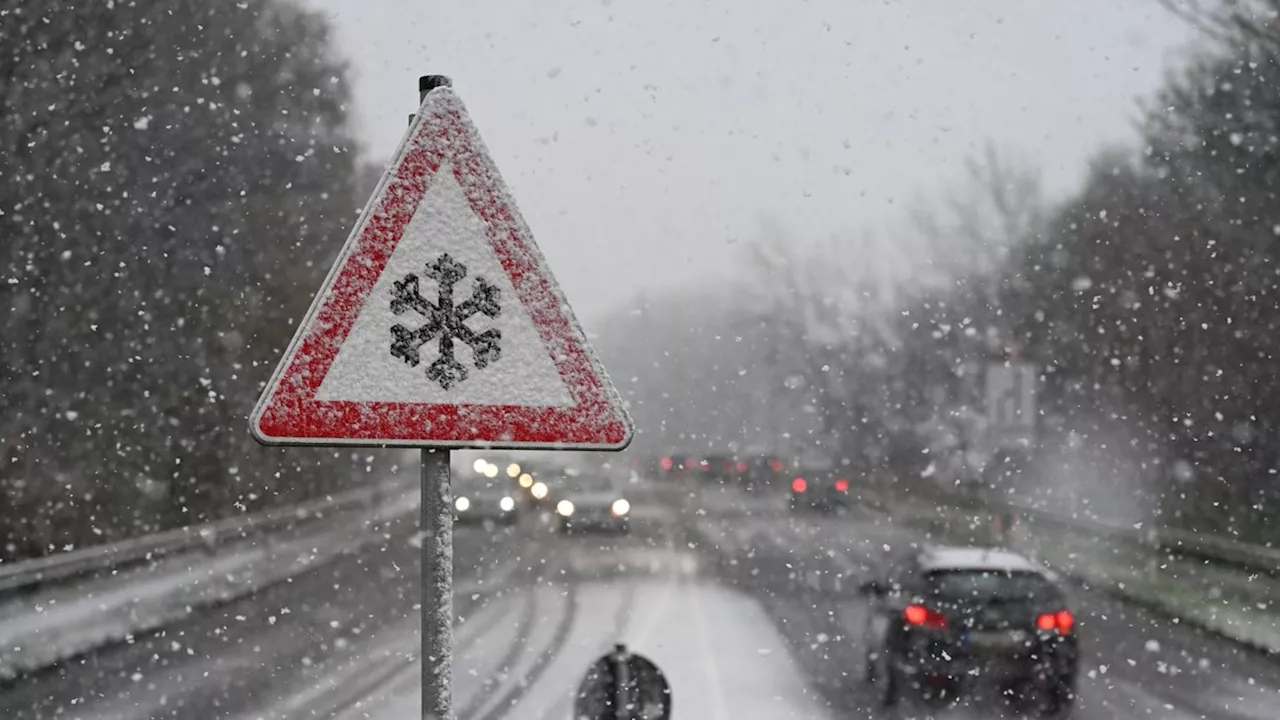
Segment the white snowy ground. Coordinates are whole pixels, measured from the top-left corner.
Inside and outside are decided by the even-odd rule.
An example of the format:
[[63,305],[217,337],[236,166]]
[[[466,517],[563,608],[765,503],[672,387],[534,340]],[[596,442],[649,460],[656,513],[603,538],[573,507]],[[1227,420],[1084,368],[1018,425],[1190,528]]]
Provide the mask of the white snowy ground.
[[[555,586],[542,586],[504,601],[505,610],[484,619],[488,626],[471,636],[460,638],[455,670],[455,708],[461,720],[516,718],[523,720],[571,720],[573,696],[587,666],[620,639],[661,667],[672,685],[674,720],[814,720],[830,718],[792,662],[784,642],[758,604],[742,594],[705,582],[669,578],[581,584],[571,591]],[[420,712],[418,668],[414,665],[385,691],[349,712],[343,719],[416,720]],[[513,643],[521,645],[519,657],[505,674],[499,671]],[[529,607],[535,608],[530,632],[520,628]],[[569,611],[567,634],[556,637]],[[486,684],[485,678],[499,676],[494,684]]]

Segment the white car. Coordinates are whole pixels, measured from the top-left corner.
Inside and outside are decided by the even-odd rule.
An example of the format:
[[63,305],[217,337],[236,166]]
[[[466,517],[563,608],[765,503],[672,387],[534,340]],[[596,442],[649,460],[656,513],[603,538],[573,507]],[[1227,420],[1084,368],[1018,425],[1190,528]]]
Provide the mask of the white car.
[[607,477],[594,474],[582,474],[566,478],[557,493],[555,508],[560,532],[567,533],[581,531],[609,531],[627,534],[630,530],[630,518],[631,506],[625,495],[625,486]]

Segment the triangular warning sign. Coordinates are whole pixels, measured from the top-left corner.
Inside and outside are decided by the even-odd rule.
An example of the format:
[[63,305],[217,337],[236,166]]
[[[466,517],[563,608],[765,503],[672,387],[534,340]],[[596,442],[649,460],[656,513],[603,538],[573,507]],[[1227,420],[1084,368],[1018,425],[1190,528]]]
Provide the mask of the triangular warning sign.
[[339,256],[251,417],[251,430],[259,441],[269,444],[621,449],[633,435],[630,419],[560,291],[461,101],[448,87],[430,90],[389,168]]

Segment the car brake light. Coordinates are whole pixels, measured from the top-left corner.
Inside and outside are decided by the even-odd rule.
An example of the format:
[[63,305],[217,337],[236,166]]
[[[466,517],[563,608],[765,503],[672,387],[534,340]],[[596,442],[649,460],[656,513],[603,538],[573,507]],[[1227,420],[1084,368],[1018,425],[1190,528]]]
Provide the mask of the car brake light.
[[775,472],[782,472],[784,468],[783,467],[783,463],[777,460],[773,460],[770,464],[771,469]]
[[836,481],[835,486],[836,491],[844,493],[849,491],[849,480],[841,478]]
[[1037,628],[1042,631],[1047,632],[1056,630],[1059,634],[1064,636],[1070,634],[1074,627],[1074,615],[1068,611],[1064,610],[1057,613],[1048,613],[1040,615],[1037,619],[1036,624]]
[[1063,635],[1067,635],[1072,632],[1074,625],[1074,617],[1071,612],[1064,610],[1057,613],[1056,617],[1058,630]]
[[911,625],[925,627],[931,629],[945,629],[948,624],[946,617],[941,614],[919,605],[910,605],[905,608],[904,615],[905,620]]
[[746,473],[748,469],[748,465],[743,462],[737,462],[736,468],[738,473]]
[[802,477],[798,477],[793,480],[792,487],[793,491],[797,493],[804,493],[807,488],[807,481]]
[[674,463],[672,459],[668,457],[661,459],[660,465],[662,470],[668,472],[673,469]]

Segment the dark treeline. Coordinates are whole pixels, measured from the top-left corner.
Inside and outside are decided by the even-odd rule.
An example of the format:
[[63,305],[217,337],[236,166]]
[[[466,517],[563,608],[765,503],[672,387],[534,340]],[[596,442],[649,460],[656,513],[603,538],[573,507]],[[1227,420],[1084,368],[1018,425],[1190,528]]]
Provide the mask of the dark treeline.
[[358,206],[344,64],[334,56],[324,19],[283,0],[212,3],[184,0],[102,3],[4,0],[0,4],[0,101],[0,360],[0,558],[26,557],[295,501],[349,486],[365,466],[348,453],[264,450],[250,439],[245,418],[346,232]]

